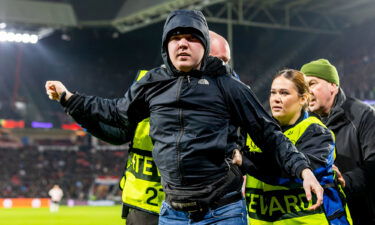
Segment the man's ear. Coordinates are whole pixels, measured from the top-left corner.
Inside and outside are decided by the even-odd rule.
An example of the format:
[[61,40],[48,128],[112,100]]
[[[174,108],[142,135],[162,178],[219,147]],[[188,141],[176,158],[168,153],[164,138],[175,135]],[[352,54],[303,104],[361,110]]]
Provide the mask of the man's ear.
[[334,83],[330,83],[330,91],[332,95],[336,95],[334,94],[338,93],[339,87],[338,85]]

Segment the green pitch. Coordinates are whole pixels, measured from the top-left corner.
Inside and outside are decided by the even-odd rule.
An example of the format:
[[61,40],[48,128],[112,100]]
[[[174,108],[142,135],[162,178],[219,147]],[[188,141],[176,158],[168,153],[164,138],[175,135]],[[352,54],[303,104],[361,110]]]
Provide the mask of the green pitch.
[[83,206],[68,207],[66,206],[60,206],[59,212],[55,213],[50,213],[48,208],[35,209],[29,208],[0,209],[0,225],[124,225],[125,221],[121,217],[121,206],[105,207]]

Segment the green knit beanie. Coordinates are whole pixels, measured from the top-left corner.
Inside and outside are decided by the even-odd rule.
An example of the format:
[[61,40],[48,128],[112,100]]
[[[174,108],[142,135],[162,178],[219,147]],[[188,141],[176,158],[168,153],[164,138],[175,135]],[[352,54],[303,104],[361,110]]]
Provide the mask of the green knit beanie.
[[335,66],[332,65],[328,60],[324,59],[317,59],[319,60],[309,62],[301,67],[301,72],[302,72],[307,76],[312,76],[320,78],[325,80],[331,83],[335,83],[339,86],[340,81],[339,78],[338,73]]

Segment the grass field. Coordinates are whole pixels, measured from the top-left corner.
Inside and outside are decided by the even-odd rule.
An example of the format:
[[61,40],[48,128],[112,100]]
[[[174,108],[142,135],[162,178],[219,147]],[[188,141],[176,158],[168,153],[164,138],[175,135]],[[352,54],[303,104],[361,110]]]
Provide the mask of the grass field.
[[124,225],[125,221],[121,217],[121,206],[104,207],[84,206],[69,207],[65,206],[61,206],[59,212],[55,213],[50,213],[48,208],[34,209],[30,208],[26,208],[0,209],[0,225]]

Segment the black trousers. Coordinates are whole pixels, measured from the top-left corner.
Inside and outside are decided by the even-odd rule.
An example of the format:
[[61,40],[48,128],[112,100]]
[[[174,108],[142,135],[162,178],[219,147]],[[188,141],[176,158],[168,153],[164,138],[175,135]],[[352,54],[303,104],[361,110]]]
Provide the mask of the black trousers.
[[158,225],[159,216],[157,215],[146,212],[136,209],[130,208],[129,213],[127,216],[126,221],[126,225]]

